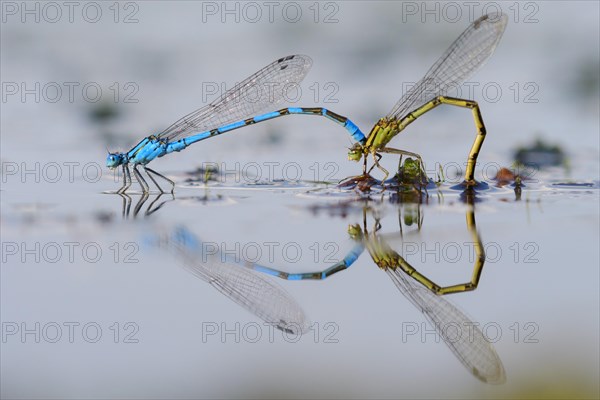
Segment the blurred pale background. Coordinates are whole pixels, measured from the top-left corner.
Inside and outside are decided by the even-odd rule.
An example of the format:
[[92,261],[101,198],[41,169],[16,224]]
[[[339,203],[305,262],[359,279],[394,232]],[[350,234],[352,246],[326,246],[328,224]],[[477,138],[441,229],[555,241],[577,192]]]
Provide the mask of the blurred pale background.
[[[32,336],[3,336],[1,358],[2,398],[217,397],[447,397],[598,396],[598,250],[599,7],[597,2],[460,3],[384,2],[240,2],[150,1],[82,3],[54,7],[38,2],[2,2],[1,47],[1,79],[2,243],[98,243],[105,253],[99,262],[61,260],[55,263],[3,254],[1,287],[3,334],[10,323],[97,323],[103,328],[103,339],[93,344],[81,339],[36,343]],[[206,241],[218,243],[299,243],[305,253],[289,270],[313,271],[330,264],[321,253],[316,263],[310,246],[336,243],[338,260],[353,246],[346,232],[348,224],[362,222],[362,213],[351,211],[347,219],[312,213],[307,208],[330,200],[298,190],[210,190],[209,199],[221,195],[227,200],[198,201],[204,190],[176,188],[179,198],[148,219],[120,222],[121,198],[100,193],[119,186],[103,166],[107,148],[124,150],[216,97],[208,89],[230,86],[281,56],[305,53],[313,58],[313,68],[305,80],[297,106],[323,106],[349,117],[365,131],[390,110],[408,84],[415,82],[484,8],[506,12],[510,22],[493,58],[462,88],[464,96],[479,101],[489,133],[479,159],[482,164],[510,166],[514,149],[539,137],[566,150],[570,166],[538,173],[539,182],[516,203],[511,189],[487,193],[476,207],[477,226],[485,243],[495,243],[504,251],[498,262],[486,264],[479,290],[450,299],[477,322],[498,324],[503,332],[495,346],[507,372],[507,384],[492,388],[475,380],[444,345],[430,338],[402,341],[402,323],[424,323],[424,317],[400,294],[364,253],[354,267],[324,282],[280,282],[319,326],[320,338],[306,337],[296,343],[264,338],[257,343],[201,339],[203,323],[247,324],[261,321],[184,271],[170,254],[144,246],[140,235],[184,224]],[[151,167],[176,177],[205,163],[298,163],[304,180],[323,180],[334,166],[331,182],[360,172],[359,166],[345,160],[349,140],[344,130],[320,118],[288,117],[219,137],[153,163]],[[393,141],[394,146],[420,153],[428,163],[463,163],[474,133],[470,112],[442,106]],[[464,208],[453,194],[424,208],[425,228],[411,239],[419,243],[468,242]],[[74,163],[75,179],[50,183],[22,173],[27,167]],[[472,270],[466,261],[451,272],[432,262],[421,267],[449,283],[467,280]],[[110,326],[137,323],[139,344],[115,342]],[[139,244],[136,264],[113,261],[110,245]],[[397,206],[382,206],[384,231],[397,233]],[[593,183],[590,188],[556,191],[550,184],[570,179]],[[89,183],[81,173],[86,164],[101,168],[102,179]],[[338,343],[324,343],[326,322],[336,323]],[[524,244],[538,245],[534,263],[523,263]],[[524,341],[526,323],[536,324],[535,343]],[[286,262],[278,252],[274,260],[260,260],[280,266]],[[7,174],[6,165],[20,169],[18,174]],[[522,251],[517,257],[511,248],[515,243]],[[478,169],[477,179],[491,178]],[[393,169],[394,157],[383,161]],[[286,178],[279,166],[274,174]]]

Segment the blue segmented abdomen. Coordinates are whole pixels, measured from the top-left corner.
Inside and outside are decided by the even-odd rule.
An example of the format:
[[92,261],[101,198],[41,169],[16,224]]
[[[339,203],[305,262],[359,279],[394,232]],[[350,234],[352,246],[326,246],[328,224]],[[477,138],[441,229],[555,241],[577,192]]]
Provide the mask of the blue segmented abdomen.
[[242,121],[235,122],[228,125],[223,126],[217,129],[218,132],[220,133],[224,133],[238,128],[244,126],[248,124],[244,121],[246,120],[240,120]]
[[194,143],[208,138],[218,133],[219,133],[216,129],[211,131],[206,131],[193,136],[170,143],[167,146],[165,154],[168,154],[172,152],[178,152],[184,149],[190,145]]
[[362,132],[351,120],[347,120],[345,124],[345,128],[349,131],[353,138],[355,140],[360,143],[364,145],[366,142],[366,138]]
[[321,115],[327,118],[332,121],[341,125],[350,133],[354,140],[363,144],[366,142],[366,137],[358,127],[358,126],[349,119],[331,111],[325,108],[309,108],[291,107],[286,110],[291,114]]
[[260,115],[253,118],[253,121],[256,122],[260,122],[271,119],[275,118],[282,115],[280,112],[281,111],[276,111],[272,112]]
[[[247,119],[238,121],[209,131],[205,131],[171,143],[166,144],[163,152],[159,152],[149,155],[142,153],[139,158],[152,158],[161,157],[166,154],[180,151],[192,144],[202,140],[234,130],[239,128],[290,114],[303,115],[316,115],[323,116],[332,121],[343,126],[350,133],[354,140],[363,144],[366,140],[365,136],[353,122],[346,118],[324,108],[312,108],[291,107],[263,114]],[[141,147],[141,151],[145,150],[144,148],[147,143],[143,143]],[[141,143],[135,148],[140,148]]]

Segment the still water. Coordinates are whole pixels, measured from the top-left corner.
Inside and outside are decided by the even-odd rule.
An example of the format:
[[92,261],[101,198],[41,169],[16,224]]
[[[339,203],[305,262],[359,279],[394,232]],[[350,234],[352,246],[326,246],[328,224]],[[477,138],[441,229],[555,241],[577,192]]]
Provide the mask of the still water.
[[[114,194],[123,178],[103,167],[107,149],[124,151],[189,111],[213,100],[220,92],[277,57],[304,52],[315,61],[296,106],[327,106],[368,130],[470,22],[467,5],[458,19],[439,3],[438,19],[420,10],[420,3],[378,2],[281,3],[281,9],[299,6],[303,15],[296,23],[274,11],[272,22],[265,8],[259,20],[244,3],[228,3],[234,15],[225,13],[220,2],[160,2],[101,3],[102,16],[95,22],[75,8],[72,22],[64,9],[60,20],[39,4],[40,21],[21,15],[21,3],[3,3],[2,46],[2,148],[1,389],[3,398],[160,397],[194,398],[321,397],[452,398],[599,397],[599,227],[598,4],[590,2],[533,2],[526,6],[498,4],[509,16],[508,27],[495,54],[462,91],[480,103],[488,131],[475,177],[486,184],[469,196],[457,187],[474,133],[470,111],[440,107],[412,125],[391,144],[422,154],[432,180],[443,170],[444,181],[419,195],[374,189],[367,194],[336,186],[341,179],[361,173],[361,166],[345,160],[350,141],[343,129],[318,118],[290,116],[211,139],[150,165],[176,182],[175,194]],[[537,137],[561,147],[567,163],[549,168],[526,167],[520,191],[511,183],[500,187],[494,179],[501,167],[511,167],[516,149],[533,144]],[[393,171],[398,159],[386,154],[381,163]],[[98,102],[91,92],[99,87],[102,93]]]

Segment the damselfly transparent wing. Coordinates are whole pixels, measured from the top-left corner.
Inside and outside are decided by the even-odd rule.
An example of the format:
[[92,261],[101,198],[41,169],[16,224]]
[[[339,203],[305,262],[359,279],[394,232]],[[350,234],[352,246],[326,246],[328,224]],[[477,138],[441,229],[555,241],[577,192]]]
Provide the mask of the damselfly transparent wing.
[[497,13],[492,13],[483,16],[470,25],[432,66],[421,80],[408,90],[387,115],[387,119],[399,119],[405,116],[409,112],[441,95],[446,95],[453,89],[457,87],[472,75],[493,53],[507,25],[508,19],[506,15]]
[[268,324],[281,330],[295,334],[301,334],[308,331],[310,322],[300,306],[283,288],[267,279],[257,272],[253,271],[240,260],[233,260],[212,248],[202,245],[189,231],[179,227],[166,241],[166,247],[181,258],[183,266],[192,274],[208,283],[229,298]]
[[402,270],[398,268],[394,270],[388,268],[386,271],[394,283],[405,297],[423,313],[452,351],[472,374],[483,382],[494,384],[499,384],[505,382],[506,378],[502,362],[490,342],[486,339],[481,331],[465,314],[444,298],[436,295],[426,288],[410,280]]
[[292,55],[278,59],[265,67],[232,88],[215,101],[181,118],[158,135],[159,138],[166,139],[170,142],[201,132],[210,130],[255,116],[263,111],[275,111],[276,105],[289,96],[295,96],[294,91],[309,71],[312,65],[310,57],[303,55]]

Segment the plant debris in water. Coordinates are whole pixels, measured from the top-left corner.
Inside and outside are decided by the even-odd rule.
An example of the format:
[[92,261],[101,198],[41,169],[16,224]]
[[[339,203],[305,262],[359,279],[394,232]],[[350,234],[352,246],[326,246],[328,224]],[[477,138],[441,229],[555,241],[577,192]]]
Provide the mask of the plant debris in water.
[[205,166],[201,166],[192,171],[185,174],[191,176],[184,181],[187,183],[206,183],[209,181],[217,181],[221,177],[221,173],[216,165],[209,165]]
[[[363,192],[369,192],[373,186],[378,186],[388,190],[403,191],[410,191],[423,189],[433,182],[425,176],[418,161],[407,158],[399,169],[395,176],[383,182],[372,177],[368,172],[361,175],[348,178],[339,183],[337,187],[346,188],[357,189]],[[438,183],[442,183],[441,177]]]
[[504,167],[499,170],[494,178],[497,182],[497,187],[502,187],[509,184],[513,184],[520,187],[523,181],[528,179],[527,175],[523,175],[519,173],[519,168],[515,169],[511,169]]

